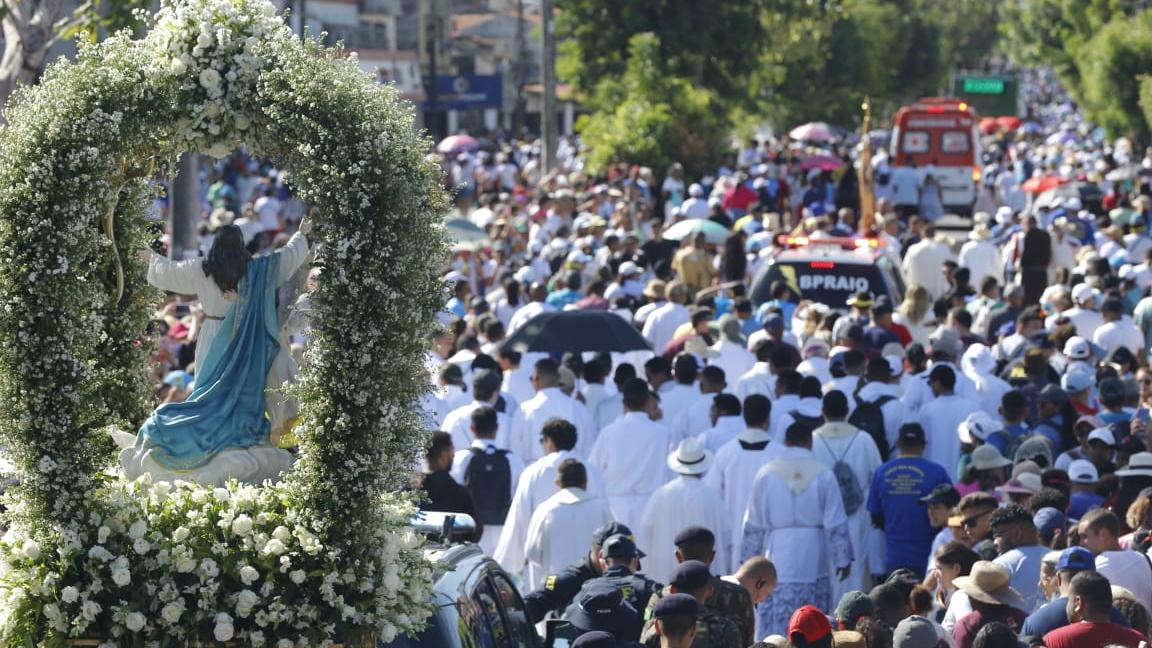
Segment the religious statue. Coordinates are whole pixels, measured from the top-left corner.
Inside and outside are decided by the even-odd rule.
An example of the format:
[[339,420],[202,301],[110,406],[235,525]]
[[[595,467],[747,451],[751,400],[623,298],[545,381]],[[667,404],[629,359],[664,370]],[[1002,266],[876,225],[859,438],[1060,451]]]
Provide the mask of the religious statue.
[[147,279],[155,287],[181,294],[198,296],[205,315],[195,353],[195,388],[185,401],[163,404],[145,421],[131,444],[120,452],[120,463],[130,480],[148,472],[156,480],[183,480],[218,486],[232,478],[254,484],[276,479],[293,465],[294,455],[272,443],[272,422],[268,413],[283,409],[271,400],[284,398],[275,385],[269,390],[269,379],[283,380],[283,371],[272,371],[276,358],[291,351],[283,346],[277,307],[278,287],[290,280],[309,257],[308,235],[312,223],[306,218],[286,246],[268,255],[254,258],[247,251],[242,230],[233,224],[219,229],[207,257],[175,262],[150,252]]

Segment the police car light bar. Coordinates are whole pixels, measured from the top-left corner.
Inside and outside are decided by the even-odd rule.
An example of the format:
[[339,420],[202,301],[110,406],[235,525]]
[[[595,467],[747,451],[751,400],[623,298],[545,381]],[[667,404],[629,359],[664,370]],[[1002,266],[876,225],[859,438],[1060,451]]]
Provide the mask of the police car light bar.
[[813,238],[806,236],[794,236],[782,234],[776,237],[777,244],[783,247],[796,248],[810,246],[837,246],[845,249],[862,248],[879,248],[885,245],[883,241],[875,238],[857,238],[839,237]]

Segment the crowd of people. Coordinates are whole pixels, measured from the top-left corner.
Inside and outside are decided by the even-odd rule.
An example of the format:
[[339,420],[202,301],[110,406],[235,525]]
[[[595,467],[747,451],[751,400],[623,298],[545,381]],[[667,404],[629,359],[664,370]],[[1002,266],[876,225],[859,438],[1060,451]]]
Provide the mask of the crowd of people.
[[[458,246],[445,276],[452,293],[430,342],[428,368],[434,390],[421,402],[434,433],[417,483],[429,509],[470,513],[478,523],[477,542],[519,582],[530,620],[562,619],[580,646],[864,646],[876,648],[1140,645],[1147,640],[1152,599],[1152,455],[1149,451],[1152,377],[1147,361],[1152,339],[1152,152],[1138,153],[1127,140],[1107,141],[1054,92],[1033,92],[1044,131],[991,134],[982,187],[967,240],[955,240],[934,222],[940,214],[907,212],[883,194],[887,160],[876,154],[878,218],[860,228],[857,192],[836,190],[857,173],[851,160],[840,171],[801,172],[804,158],[817,152],[803,143],[771,140],[737,148],[713,174],[691,183],[678,165],[661,172],[620,164],[594,177],[583,170],[578,142],[565,143],[559,171],[543,172],[531,145],[490,144],[443,159],[461,216],[487,232],[487,243]],[[780,281],[763,304],[750,301],[752,281],[778,250],[775,235],[795,229],[811,236],[877,238],[904,276],[903,295],[856,294],[845,304],[813,303],[795,286]],[[567,310],[605,310],[632,324],[651,346],[650,352],[525,353],[503,343],[540,313]],[[1020,188],[1025,180],[1046,175],[1092,186],[1100,200],[1074,197],[1039,204]],[[729,230],[721,242],[700,234],[669,240],[663,231],[688,219],[709,220]]]

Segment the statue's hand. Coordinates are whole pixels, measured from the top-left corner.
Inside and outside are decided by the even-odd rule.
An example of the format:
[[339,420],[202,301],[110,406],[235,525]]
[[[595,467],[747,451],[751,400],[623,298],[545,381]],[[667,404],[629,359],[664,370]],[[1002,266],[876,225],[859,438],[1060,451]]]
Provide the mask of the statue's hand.
[[313,229],[313,225],[310,217],[306,216],[300,223],[298,230],[301,234],[306,235],[310,235]]

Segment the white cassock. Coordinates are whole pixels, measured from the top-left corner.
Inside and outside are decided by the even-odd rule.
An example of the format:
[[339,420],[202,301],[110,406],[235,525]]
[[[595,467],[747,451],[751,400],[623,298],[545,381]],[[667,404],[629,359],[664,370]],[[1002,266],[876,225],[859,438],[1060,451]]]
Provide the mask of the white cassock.
[[[491,555],[508,573],[521,574],[525,568],[525,539],[533,512],[560,489],[556,486],[556,469],[566,459],[575,459],[584,463],[588,478],[588,492],[594,495],[604,495],[603,479],[598,470],[582,457],[568,450],[561,450],[549,454],[535,461],[525,468],[519,479],[496,549]],[[524,576],[525,581],[540,575],[532,573],[531,566]],[[586,548],[591,544],[591,536],[584,538]]]
[[910,413],[917,414],[924,405],[935,398],[928,383],[928,378],[933,368],[939,365],[950,367],[956,375],[955,393],[960,396],[976,403],[981,403],[980,395],[975,383],[954,364],[950,362],[934,362],[929,363],[928,370],[918,375],[915,380],[911,380],[906,384],[903,400]]
[[540,442],[540,434],[546,422],[555,417],[570,421],[577,428],[577,438],[576,453],[586,457],[595,440],[596,430],[584,405],[575,399],[566,395],[557,387],[550,387],[538,391],[535,396],[522,403],[511,421],[511,433],[508,440],[510,448],[526,460],[533,461],[543,456],[544,452]]
[[518,368],[505,370],[502,392],[506,392],[512,395],[518,403],[523,403],[530,399],[535,395],[536,391],[531,381],[532,368],[526,366],[522,363]]
[[751,369],[738,377],[733,393],[743,402],[750,394],[761,394],[771,399],[775,398],[775,376],[771,371],[768,362],[756,362]]
[[[468,447],[473,439],[471,431],[471,414],[480,407],[487,406],[491,407],[492,403],[475,401],[469,404],[452,411],[445,417],[439,429],[450,434],[455,448],[460,449]],[[497,420],[498,428],[495,443],[498,448],[508,449],[509,419],[506,413],[497,412]]]
[[660,408],[663,414],[663,421],[671,422],[677,419],[701,394],[696,384],[690,385],[681,384],[672,381],[662,385],[658,393],[660,400]]
[[735,573],[741,564],[740,553],[743,536],[743,522],[755,477],[761,468],[781,453],[783,446],[770,440],[769,434],[762,430],[745,429],[738,438],[726,444],[716,452],[713,465],[705,475],[705,483],[717,491],[721,498],[732,534],[730,545],[726,548],[730,564],[716,563],[718,572]]
[[587,556],[591,537],[595,530],[613,520],[607,501],[580,488],[566,488],[557,492],[541,504],[532,515],[527,531],[525,552],[531,576],[525,583],[527,590],[534,591],[542,588],[546,574],[554,574]]
[[892,398],[881,406],[881,411],[888,448],[893,454],[900,428],[907,422],[911,420],[906,407],[901,399],[900,385],[876,382],[870,382],[861,387],[856,397],[862,402],[874,402],[883,397]]
[[[783,445],[784,435],[786,428],[783,424],[785,419],[785,415],[802,407],[803,402],[797,394],[785,394],[775,398],[771,398],[772,408],[769,428],[769,432],[774,442]],[[815,399],[816,404],[822,405],[821,401]]]
[[832,568],[852,565],[853,551],[841,495],[835,476],[804,447],[785,447],[777,458],[765,465],[756,476],[744,522],[741,561],[762,554],[774,563],[778,577],[777,589],[756,609],[756,637],[772,634],[786,634],[789,619],[796,609],[809,603],[825,611],[832,606],[829,574]]
[[792,412],[798,413],[803,416],[814,418],[822,417],[822,398],[798,398],[793,406],[786,409],[782,407],[778,409],[775,402],[773,405],[772,418],[777,424],[773,432],[775,441],[783,443],[787,429],[792,423],[796,422]]
[[508,326],[507,333],[510,335],[533,318],[542,313],[556,311],[555,307],[546,303],[533,301],[520,308],[513,316]]
[[949,287],[942,271],[945,261],[954,260],[953,254],[947,246],[934,240],[923,240],[910,247],[905,255],[903,266],[906,283],[919,285],[927,289],[934,299],[938,299],[948,291]]
[[923,457],[944,467],[952,481],[958,481],[957,468],[961,452],[961,444],[957,429],[969,414],[980,409],[978,402],[953,394],[936,397],[921,408],[917,418],[924,430],[927,443]]
[[698,436],[699,441],[710,453],[715,454],[723,446],[732,441],[744,431],[745,427],[743,416],[722,416],[717,418],[715,425],[710,429]]
[[[195,354],[195,365],[198,371],[203,368],[203,359],[229,310],[235,302],[235,292],[226,296],[213,279],[205,274],[203,268],[205,257],[173,262],[152,252],[147,272],[147,283],[163,290],[184,295],[194,295],[198,297],[206,317],[200,326]],[[282,284],[292,277],[308,257],[309,249],[306,235],[296,232],[285,246],[272,253],[279,256],[277,285]]]
[[652,349],[657,353],[661,353],[666,346],[673,338],[675,331],[682,325],[689,322],[691,317],[689,309],[683,305],[673,302],[669,302],[654,310],[646,317],[642,332],[643,336],[652,345]]
[[[842,460],[852,468],[865,502],[874,472],[882,464],[878,448],[871,436],[844,422],[830,422],[815,431],[813,438],[813,455],[831,471],[836,462]],[[867,560],[871,543],[871,518],[863,501],[856,511],[848,515],[848,525],[852,545],[855,549],[855,568],[849,578],[844,581],[831,577],[833,600],[838,601],[845,592],[857,590],[870,591],[871,574]]]
[[589,462],[601,472],[614,518],[633,529],[638,527],[651,494],[668,481],[672,475],[666,464],[665,452],[668,446],[669,432],[664,425],[654,422],[643,412],[627,412],[618,420],[602,430],[589,457]]
[[597,431],[602,430],[622,416],[624,412],[623,405],[623,394],[617,393],[601,400],[593,413]]
[[994,277],[998,284],[1003,284],[1003,276],[1004,264],[1000,250],[995,244],[988,240],[972,240],[965,243],[960,249],[958,263],[962,267],[969,268],[971,280],[970,285],[979,287],[985,277]]
[[708,365],[718,367],[724,371],[726,381],[733,382],[750,370],[756,362],[755,355],[748,351],[742,344],[722,338],[711,346],[712,350],[720,355],[709,359]]
[[716,394],[712,393],[700,394],[682,411],[673,419],[665,417],[664,421],[669,422],[670,438],[670,445],[674,448],[678,446],[679,442],[691,436],[696,436],[711,428],[711,410]]
[[674,539],[679,532],[690,526],[700,526],[712,531],[716,539],[716,565],[728,565],[727,547],[731,536],[730,525],[719,493],[697,476],[680,475],[654,493],[648,503],[637,532],[637,545],[647,554],[643,561],[643,570],[646,576],[660,583],[669,583],[678,563],[675,556]]

